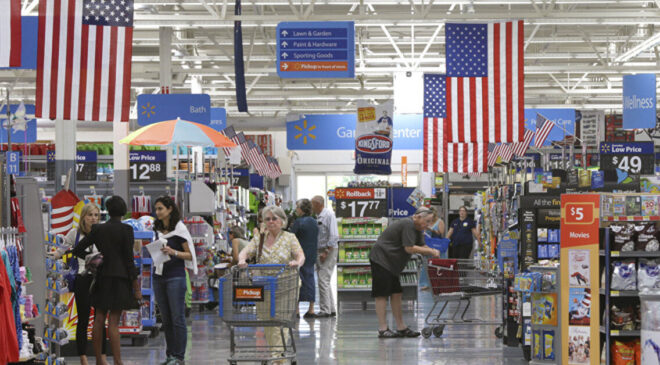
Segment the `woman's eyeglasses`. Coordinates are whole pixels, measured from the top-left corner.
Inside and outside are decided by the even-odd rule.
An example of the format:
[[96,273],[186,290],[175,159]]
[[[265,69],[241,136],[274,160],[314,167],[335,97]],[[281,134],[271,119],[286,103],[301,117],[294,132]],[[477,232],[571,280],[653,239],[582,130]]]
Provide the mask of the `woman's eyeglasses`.
[[275,221],[279,218],[275,217],[268,217],[264,218],[264,221]]

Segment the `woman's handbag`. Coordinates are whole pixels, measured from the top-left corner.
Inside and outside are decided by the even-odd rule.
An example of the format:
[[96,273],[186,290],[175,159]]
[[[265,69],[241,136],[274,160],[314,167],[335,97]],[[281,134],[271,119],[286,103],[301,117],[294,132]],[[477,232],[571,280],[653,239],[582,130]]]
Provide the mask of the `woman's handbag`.
[[89,290],[91,294],[94,290],[98,274],[101,267],[103,263],[103,256],[100,252],[96,252],[87,256],[85,259],[85,268],[87,272],[93,276],[93,279]]

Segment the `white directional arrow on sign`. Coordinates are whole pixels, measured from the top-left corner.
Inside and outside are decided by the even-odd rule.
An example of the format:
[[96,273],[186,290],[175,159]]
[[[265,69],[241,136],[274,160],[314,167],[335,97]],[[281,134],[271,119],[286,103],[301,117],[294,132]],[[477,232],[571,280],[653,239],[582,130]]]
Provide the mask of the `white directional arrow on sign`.
[[282,47],[285,48],[289,45],[288,44],[286,41],[283,41],[281,44]]
[[282,64],[282,68],[285,70],[289,69],[288,68],[288,64],[287,63],[283,63],[285,64]]
[[289,34],[288,33],[286,30],[283,30],[281,33],[282,36],[285,37]]
[[281,56],[284,60],[285,59],[289,56],[288,55],[285,51],[284,54],[283,52]]

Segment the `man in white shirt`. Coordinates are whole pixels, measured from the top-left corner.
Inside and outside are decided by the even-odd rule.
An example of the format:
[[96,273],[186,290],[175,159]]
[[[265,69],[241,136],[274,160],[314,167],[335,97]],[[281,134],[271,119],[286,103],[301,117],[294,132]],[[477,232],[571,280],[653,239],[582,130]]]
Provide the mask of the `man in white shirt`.
[[325,201],[322,196],[316,196],[312,198],[312,209],[317,216],[318,228],[318,255],[316,267],[317,270],[319,294],[320,298],[319,304],[320,310],[316,317],[325,317],[336,316],[335,303],[331,287],[331,278],[337,262],[337,247],[339,236],[336,218],[334,212],[330,209],[324,207]]

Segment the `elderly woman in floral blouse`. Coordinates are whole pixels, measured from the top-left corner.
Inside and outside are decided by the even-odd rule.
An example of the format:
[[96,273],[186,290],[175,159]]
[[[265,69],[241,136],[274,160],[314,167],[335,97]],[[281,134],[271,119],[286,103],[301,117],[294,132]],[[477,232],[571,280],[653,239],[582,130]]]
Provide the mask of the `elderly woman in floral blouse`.
[[[287,219],[285,212],[279,207],[275,206],[266,206],[261,212],[263,220],[265,224],[265,230],[261,232],[259,236],[255,236],[252,240],[239,254],[238,263],[239,267],[247,267],[246,261],[253,257],[257,257],[257,264],[279,264],[288,265],[294,267],[301,267],[305,261],[305,256],[298,240],[294,234],[283,230],[283,227],[286,227]],[[264,330],[268,344],[274,350],[278,350],[283,349],[282,334],[277,327],[266,327]],[[263,241],[263,245],[260,250],[261,235],[265,235]],[[277,307],[284,305],[277,297]],[[265,297],[264,303],[268,302]],[[296,304],[298,298],[295,298]]]

